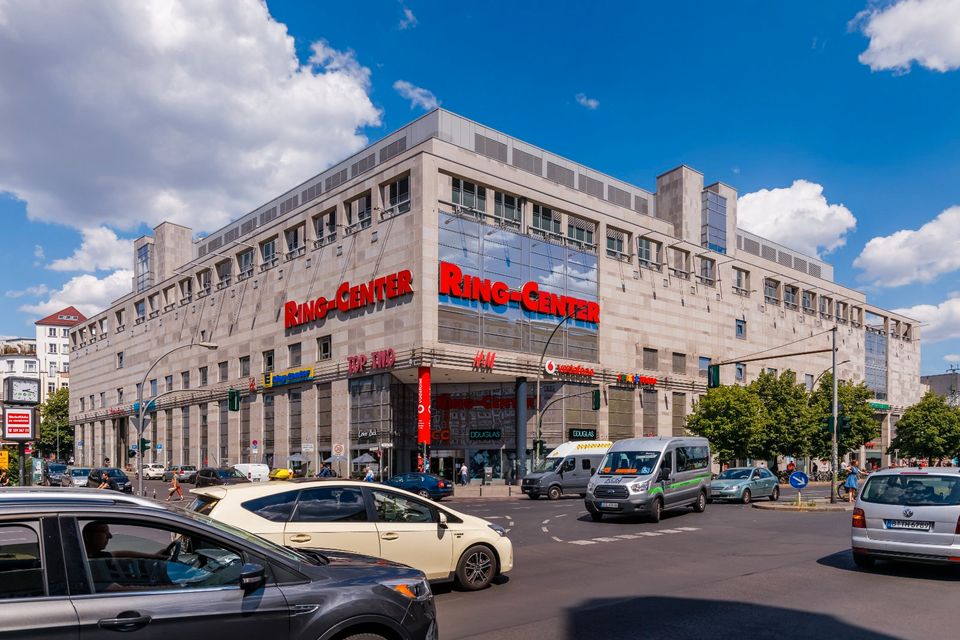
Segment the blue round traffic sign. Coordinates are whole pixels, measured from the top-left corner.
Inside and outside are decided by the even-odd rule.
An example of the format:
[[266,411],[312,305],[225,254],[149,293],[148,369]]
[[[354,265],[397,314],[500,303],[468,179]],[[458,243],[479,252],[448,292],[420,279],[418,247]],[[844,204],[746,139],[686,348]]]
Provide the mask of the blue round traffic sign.
[[794,471],[789,477],[789,481],[792,487],[798,489],[802,489],[808,485],[809,481],[808,476],[804,473],[800,471]]
[[156,446],[156,450],[159,451],[163,450],[163,443],[157,443]]

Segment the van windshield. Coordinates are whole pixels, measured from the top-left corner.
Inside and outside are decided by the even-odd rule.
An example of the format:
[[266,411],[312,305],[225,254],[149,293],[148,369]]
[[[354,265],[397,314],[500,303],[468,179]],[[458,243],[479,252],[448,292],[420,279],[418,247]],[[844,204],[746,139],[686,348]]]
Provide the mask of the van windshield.
[[562,462],[564,458],[546,458],[533,470],[536,472],[555,472]]
[[619,451],[607,453],[597,472],[601,475],[647,475],[653,473],[660,456],[660,452],[654,451]]
[[932,475],[904,475],[875,476],[869,479],[863,489],[861,501],[880,504],[910,506],[960,506],[960,477]]

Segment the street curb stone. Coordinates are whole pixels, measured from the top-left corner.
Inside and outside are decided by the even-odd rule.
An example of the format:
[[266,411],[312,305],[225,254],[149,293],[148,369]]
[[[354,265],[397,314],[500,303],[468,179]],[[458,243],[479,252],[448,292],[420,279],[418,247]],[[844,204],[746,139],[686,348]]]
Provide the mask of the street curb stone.
[[794,503],[780,503],[769,502],[765,503],[752,503],[753,508],[765,510],[804,512],[847,512],[853,510],[853,504],[831,504],[828,502],[812,505],[798,505]]

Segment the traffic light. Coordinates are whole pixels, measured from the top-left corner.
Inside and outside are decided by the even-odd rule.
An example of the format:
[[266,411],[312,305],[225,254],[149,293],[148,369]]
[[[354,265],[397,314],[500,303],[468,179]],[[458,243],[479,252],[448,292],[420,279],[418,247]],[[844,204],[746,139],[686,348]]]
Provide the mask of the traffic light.
[[599,410],[601,406],[601,394],[599,389],[592,390],[592,409],[595,411]]
[[708,377],[708,387],[709,389],[720,387],[720,366],[716,364],[711,364],[713,365],[708,365]]
[[144,453],[149,450],[151,443],[150,439],[142,438],[140,439],[139,450]]
[[533,450],[535,458],[539,459],[542,458],[545,445],[545,441],[541,439],[533,440]]
[[128,450],[128,458],[132,458],[136,457],[137,453],[137,451],[133,449],[129,449],[131,450]]
[[229,411],[240,411],[240,391],[236,389],[230,389],[228,393],[228,407]]
[[849,433],[851,427],[850,418],[842,414],[839,418],[839,433]]

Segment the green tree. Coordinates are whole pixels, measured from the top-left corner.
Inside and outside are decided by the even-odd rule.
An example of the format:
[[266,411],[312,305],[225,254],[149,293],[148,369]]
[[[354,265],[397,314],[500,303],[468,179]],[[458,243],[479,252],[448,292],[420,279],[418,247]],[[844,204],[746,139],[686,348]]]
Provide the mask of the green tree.
[[927,392],[919,402],[906,409],[897,424],[897,435],[890,444],[889,451],[899,450],[900,456],[913,457],[926,459],[948,457],[952,458],[960,449],[960,411],[948,405],[944,398],[932,392]]
[[767,418],[757,438],[756,457],[770,459],[779,455],[798,456],[806,456],[811,452],[816,434],[817,424],[812,417],[813,413],[808,400],[808,393],[804,385],[797,383],[795,373],[789,369],[778,375],[764,371],[747,388],[756,395],[764,407]]
[[762,404],[755,394],[741,386],[723,386],[711,389],[694,404],[692,412],[687,419],[687,429],[693,434],[707,438],[710,442],[713,453],[722,463],[755,456],[759,436],[767,417]]
[[[841,456],[860,447],[880,435],[880,422],[875,419],[873,410],[867,402],[875,395],[864,383],[855,384],[841,380],[838,384],[838,392],[840,425],[838,429],[838,455]],[[813,441],[812,453],[817,456],[827,458],[831,457],[831,446],[832,430],[829,425],[832,417],[832,376],[830,372],[823,374],[819,385],[810,396],[811,417],[819,427]]]
[[37,441],[37,448],[42,455],[56,454],[59,435],[59,450],[61,457],[69,457],[69,453],[73,451],[74,438],[73,431],[69,424],[68,408],[69,404],[69,390],[64,387],[48,395],[47,399],[40,407],[40,416],[39,437]]

